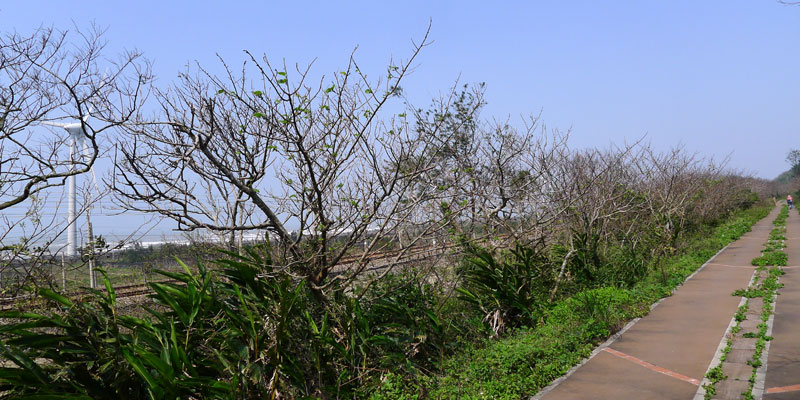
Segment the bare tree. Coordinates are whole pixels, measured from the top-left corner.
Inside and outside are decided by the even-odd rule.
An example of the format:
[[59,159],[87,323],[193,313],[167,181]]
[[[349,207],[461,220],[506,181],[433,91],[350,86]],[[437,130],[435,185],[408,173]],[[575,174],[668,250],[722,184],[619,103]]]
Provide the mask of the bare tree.
[[[116,60],[103,58],[102,31],[94,30],[87,33],[40,29],[31,34],[9,33],[0,38],[0,149],[2,156],[0,167],[0,209],[11,207],[48,188],[63,185],[68,176],[82,174],[90,170],[99,153],[98,134],[127,122],[143,100],[143,90],[150,78],[148,69],[139,52],[128,52]],[[60,130],[46,137],[32,128],[42,123],[61,120],[82,122],[90,152],[89,156],[69,158],[65,143],[67,139]],[[94,119],[84,120],[91,113]]]
[[[352,55],[346,69],[312,83],[309,68],[288,68],[250,54],[239,71],[220,60],[225,72],[220,77],[200,66],[181,75],[178,83],[156,95],[161,107],[158,113],[128,126],[128,140],[119,144],[120,156],[113,185],[119,202],[128,209],[157,214],[174,219],[179,230],[191,231],[200,229],[223,232],[266,230],[275,238],[285,264],[284,271],[305,279],[322,300],[324,289],[334,281],[353,279],[367,268],[371,255],[394,244],[417,203],[410,190],[420,175],[431,168],[428,155],[435,153],[434,143],[410,128],[404,111],[387,117],[390,101],[401,93],[399,84],[412,68],[413,60],[427,43],[427,35],[413,47],[411,57],[403,63],[391,62],[379,79],[369,80]],[[347,254],[362,254],[351,267],[331,279],[331,272]],[[419,232],[405,246],[415,244],[423,234]],[[366,240],[363,252],[356,252]]]
[[[686,151],[683,147],[677,147],[665,152],[658,152],[646,145],[636,165],[639,176],[636,188],[638,192],[643,194],[645,200],[643,212],[650,217],[645,220],[649,223],[651,258],[654,266],[661,268],[663,259],[675,253],[679,243],[679,239],[683,232],[695,226],[701,216],[700,205],[704,198],[708,198],[706,191],[713,182],[721,177],[725,165],[717,165],[711,160],[706,160]],[[665,281],[667,278],[662,267],[662,277]],[[709,201],[721,201],[713,198]],[[725,197],[731,194],[725,193]]]
[[637,158],[637,143],[619,148],[611,148],[605,151],[594,149],[572,152],[566,163],[566,179],[558,186],[558,191],[569,195],[558,199],[563,203],[562,225],[555,233],[562,238],[558,242],[568,244],[566,253],[558,276],[563,278],[564,270],[571,256],[580,265],[579,272],[584,280],[595,281],[601,279],[597,275],[602,268],[603,260],[601,252],[611,242],[615,240],[619,231],[631,233],[632,227],[629,216],[635,212],[640,200],[635,196],[631,195],[630,188],[634,182],[629,166],[631,161]]
[[[529,244],[539,241],[548,224],[556,219],[564,202],[553,201],[564,193],[554,189],[566,175],[562,169],[568,135],[556,131],[549,135],[537,116],[524,121],[522,129],[512,125],[509,120],[481,120],[480,113],[484,105],[482,84],[471,87],[465,85],[457,96],[436,100],[428,111],[417,110],[416,115],[416,129],[432,139],[437,150],[429,159],[433,165],[416,185],[416,195],[426,200],[420,210],[422,221],[437,221],[462,241],[509,243],[514,241]],[[437,134],[427,133],[435,130]]]
[[[129,51],[114,59],[105,56],[103,32],[95,28],[85,32],[60,31],[52,28],[40,28],[29,34],[11,32],[0,35],[0,210],[6,211],[2,218],[5,232],[0,240],[4,270],[8,265],[24,265],[33,268],[50,252],[50,245],[65,228],[63,221],[56,218],[45,218],[42,209],[48,198],[57,199],[52,193],[54,188],[64,185],[68,177],[88,172],[101,154],[100,135],[124,123],[131,118],[143,101],[151,78],[148,65],[137,51]],[[84,132],[87,151],[70,152],[67,134],[61,129],[48,130],[37,126],[44,123],[80,121]],[[12,239],[12,232],[23,234],[20,240]]]

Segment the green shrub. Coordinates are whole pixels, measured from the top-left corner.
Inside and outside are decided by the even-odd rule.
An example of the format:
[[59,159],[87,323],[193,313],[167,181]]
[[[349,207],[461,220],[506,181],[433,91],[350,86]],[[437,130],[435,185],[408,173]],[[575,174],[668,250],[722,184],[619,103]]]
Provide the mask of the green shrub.
[[786,266],[788,261],[788,256],[785,252],[781,251],[767,251],[769,252],[764,252],[761,256],[754,258],[751,262],[752,265],[757,266]]
[[153,299],[158,305],[144,319],[117,314],[115,293],[106,279],[107,293],[93,290],[90,301],[74,302],[46,289],[39,293],[61,309],[51,314],[5,312],[0,317],[12,320],[0,330],[0,354],[17,365],[0,367],[0,390],[11,396],[55,396],[83,398],[110,398],[116,396],[139,398],[270,398],[279,394],[288,397],[352,397],[370,390],[390,368],[407,374],[419,364],[431,365],[431,360],[441,358],[444,350],[443,326],[433,311],[424,285],[409,285],[407,280],[391,278],[363,294],[363,301],[336,290],[329,305],[316,302],[305,284],[275,271],[271,260],[253,249],[245,256],[231,254],[215,263],[223,269],[217,274],[200,265],[196,274],[186,267],[183,273],[160,272],[179,283],[152,283]]
[[[769,213],[771,207],[756,207],[737,213],[714,229],[710,234],[699,235],[687,248],[686,253],[666,260],[665,269],[669,278],[666,286],[654,271],[628,289],[610,287],[580,291],[571,298],[558,301],[554,307],[543,314],[545,323],[536,327],[523,327],[512,332],[509,336],[468,346],[461,352],[443,361],[439,373],[420,381],[411,378],[414,382],[405,386],[417,388],[415,393],[425,393],[429,398],[500,399],[517,399],[532,395],[566,372],[590,354],[595,345],[604,340],[631,319],[645,314],[652,303],[669,294],[701,265],[723,247],[750,230],[751,226]],[[375,393],[381,393],[382,387]]]
[[497,256],[482,248],[468,247],[462,273],[463,277],[462,285],[457,289],[462,300],[478,308],[485,315],[485,319],[496,334],[506,329],[531,324],[541,316],[548,306],[549,291],[554,285],[555,272],[548,259],[535,249],[517,245],[514,249]]
[[628,320],[644,314],[648,307],[642,307],[634,293],[626,289],[604,288],[583,291],[568,299],[561,301],[546,314],[544,324],[534,329],[524,328],[501,340],[486,341],[483,346],[473,346],[444,363],[442,375],[437,384],[429,390],[432,398],[470,398],[517,399],[533,393],[567,371],[576,363],[589,354],[596,344],[618,329]]
[[11,311],[2,313],[0,317],[20,322],[5,324],[0,332],[0,353],[4,359],[13,362],[14,366],[6,365],[0,369],[0,393],[4,393],[3,397],[44,396],[61,396],[86,399],[97,398],[113,398],[121,395],[130,398],[144,398],[147,394],[146,386],[134,368],[122,357],[124,349],[132,343],[131,335],[124,332],[122,321],[118,320],[113,311],[115,300],[113,290],[106,294],[96,291],[91,292],[93,297],[100,298],[99,302],[72,301],[48,289],[43,289],[39,291],[41,297],[61,307],[63,311],[49,315]]
[[[75,303],[48,289],[39,292],[56,310],[52,312],[0,312],[7,322],[0,330],[0,355],[15,364],[0,366],[0,392],[6,397],[59,398],[267,398],[279,396],[290,398],[519,398],[536,392],[588,355],[595,346],[633,317],[644,315],[652,302],[666,295],[717,250],[749,229],[768,209],[762,207],[742,212],[684,248],[683,254],[665,260],[666,285],[653,271],[638,281],[621,272],[618,287],[589,288],[571,287],[572,297],[549,302],[557,270],[544,253],[520,246],[499,256],[475,248],[462,270],[464,278],[459,299],[452,299],[414,275],[390,275],[372,285],[351,290],[331,285],[324,300],[314,296],[306,284],[282,273],[269,257],[269,250],[248,247],[246,256],[229,253],[210,270],[201,264],[197,271],[159,272],[178,283],[152,283],[156,305],[142,318],[118,314],[115,293],[106,279],[107,292],[92,291],[89,298]],[[491,341],[482,318],[495,313],[510,330],[510,335]],[[621,251],[609,260],[637,259],[640,255]]]

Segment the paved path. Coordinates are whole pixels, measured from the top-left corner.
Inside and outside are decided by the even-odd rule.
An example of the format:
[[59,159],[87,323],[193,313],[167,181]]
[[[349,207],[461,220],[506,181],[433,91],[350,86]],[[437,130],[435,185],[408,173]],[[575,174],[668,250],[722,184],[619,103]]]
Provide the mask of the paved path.
[[765,400],[800,399],[800,217],[796,210],[791,210],[787,222],[787,246],[785,250],[788,256],[788,267],[784,267],[785,274],[779,281],[785,285],[778,292],[772,336],[774,338],[771,343],[767,359],[766,389]]
[[[536,397],[547,400],[578,399],[693,399],[742,298],[731,296],[732,291],[748,286],[755,269],[749,262],[758,255],[766,242],[774,220],[780,210],[777,206],[768,216],[757,223],[752,230],[730,245],[710,261],[671,296],[660,303],[646,316],[637,322],[608,347],[598,353],[555,387],[548,388]],[[800,365],[794,363],[795,370],[787,374],[800,378]],[[800,225],[796,225],[789,235],[796,234],[800,244]],[[800,222],[800,215],[793,211],[792,221]],[[792,307],[782,305],[780,298],[777,309]],[[800,279],[800,269],[797,269],[795,279]],[[795,304],[800,305],[800,291]],[[796,334],[792,340],[800,341]],[[800,258],[795,258],[800,266]],[[800,318],[791,318],[799,322]]]

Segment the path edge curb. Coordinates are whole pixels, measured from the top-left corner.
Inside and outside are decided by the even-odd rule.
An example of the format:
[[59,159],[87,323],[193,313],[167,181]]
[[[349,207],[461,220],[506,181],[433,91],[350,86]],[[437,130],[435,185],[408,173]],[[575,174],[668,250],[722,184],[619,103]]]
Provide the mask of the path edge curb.
[[[721,365],[721,360],[724,350],[727,346],[727,339],[732,333],[733,327],[737,325],[736,316],[734,315],[731,320],[722,337],[714,356],[708,366],[704,374],[693,399],[694,400],[704,400],[706,393],[705,386],[711,383],[710,379],[707,378],[708,372],[717,365]],[[748,288],[752,286],[756,279],[759,273],[757,269],[754,271],[750,281],[747,286]],[[748,297],[742,296],[739,304],[737,310],[743,306],[748,301]]]
[[[637,317],[629,322],[619,331],[610,337],[604,342],[593,350],[589,356],[573,367],[565,374],[555,380],[550,384],[542,389],[535,395],[529,398],[529,400],[539,400],[571,376],[575,372],[593,358],[612,344],[623,334],[637,323],[643,317]],[[739,240],[739,237],[722,248],[704,263],[671,291],[669,296],[663,297],[651,305],[648,314],[663,301],[671,296],[680,288],[702,270],[733,243]]]
[[[768,359],[771,340],[767,340],[761,356],[763,360],[762,365],[756,370],[756,379],[754,383],[752,394],[756,400],[761,400],[766,392],[766,375],[768,367]],[[777,292],[772,304],[772,313],[767,322],[768,327],[766,334],[768,336],[772,336],[772,332],[774,324],[774,318],[776,314],[777,298]]]

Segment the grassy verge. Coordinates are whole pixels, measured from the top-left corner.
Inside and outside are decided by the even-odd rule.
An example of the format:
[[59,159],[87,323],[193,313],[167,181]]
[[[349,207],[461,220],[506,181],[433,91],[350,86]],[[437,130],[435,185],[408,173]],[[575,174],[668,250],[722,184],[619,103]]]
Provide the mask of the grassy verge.
[[[106,272],[106,276],[114,287],[143,284],[149,282],[163,280],[163,276],[153,271],[143,272],[140,268],[100,265],[99,268]],[[67,269],[65,278],[66,282],[66,291],[71,292],[89,286],[89,279],[88,266],[82,265],[73,267]],[[160,270],[175,272],[181,272],[181,267],[176,263],[159,266]],[[62,283],[62,274],[60,269],[54,269],[51,273],[59,287]],[[102,284],[103,277],[98,273],[96,279],[97,284]]]
[[779,267],[774,267],[769,269],[769,275],[762,284],[764,295],[761,316],[761,322],[758,326],[759,330],[755,336],[757,338],[756,347],[756,351],[751,361],[747,362],[754,368],[750,380],[750,386],[745,398],[752,399],[753,397],[752,392],[755,381],[758,368],[763,364],[762,357],[763,350],[765,349],[767,341],[773,338],[767,335],[768,327],[768,322],[774,311],[774,303],[777,290],[783,285],[778,282],[779,278],[785,272]]
[[556,304],[535,328],[522,328],[502,339],[487,340],[475,345],[469,345],[461,352],[443,361],[440,366],[441,373],[434,376],[420,374],[415,378],[402,378],[398,375],[390,374],[384,377],[382,385],[370,398],[377,399],[455,398],[466,399],[517,399],[534,394],[587,357],[596,346],[621,328],[629,320],[647,314],[651,304],[669,294],[700,266],[722,248],[751,229],[753,224],[767,215],[772,207],[762,206],[739,212],[708,234],[697,235],[685,252],[668,260],[665,267],[668,275],[667,284],[663,283],[661,272],[651,274],[630,289],[611,287],[583,291]]
[[770,233],[768,240],[762,252],[761,256],[755,258],[750,262],[755,266],[787,266],[787,255],[783,250],[785,246],[786,234],[786,220],[788,216],[788,207],[784,205],[773,223],[774,227]]

